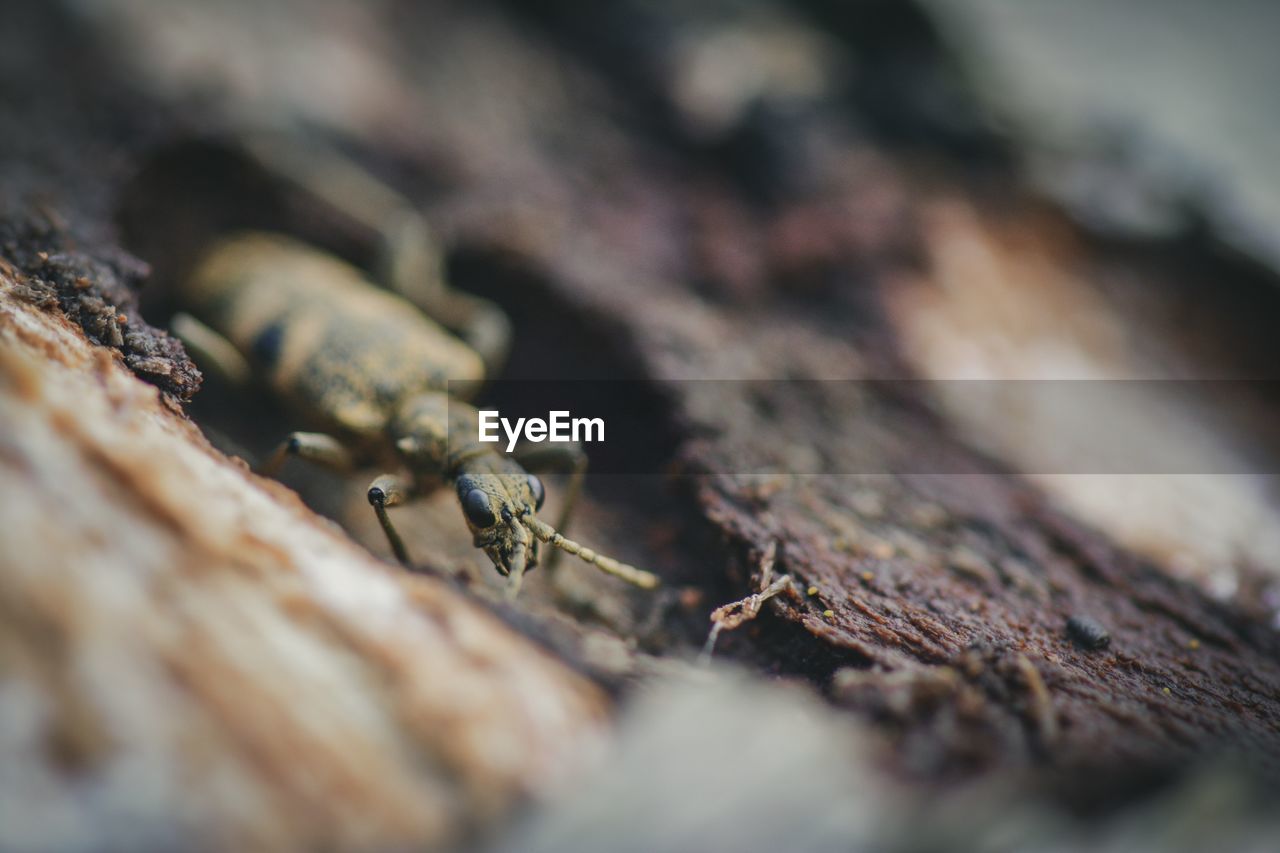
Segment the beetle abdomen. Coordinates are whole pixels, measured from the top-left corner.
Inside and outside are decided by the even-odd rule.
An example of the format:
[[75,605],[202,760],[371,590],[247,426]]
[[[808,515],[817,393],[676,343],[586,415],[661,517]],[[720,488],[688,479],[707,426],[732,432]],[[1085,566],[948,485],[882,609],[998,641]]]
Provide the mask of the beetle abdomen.
[[484,380],[481,357],[407,301],[370,283],[356,268],[301,243],[275,235],[248,232],[219,242],[199,261],[183,293],[191,310],[235,345],[261,373],[266,383],[316,418],[358,435],[382,431],[399,403],[413,395],[434,389],[464,398]]

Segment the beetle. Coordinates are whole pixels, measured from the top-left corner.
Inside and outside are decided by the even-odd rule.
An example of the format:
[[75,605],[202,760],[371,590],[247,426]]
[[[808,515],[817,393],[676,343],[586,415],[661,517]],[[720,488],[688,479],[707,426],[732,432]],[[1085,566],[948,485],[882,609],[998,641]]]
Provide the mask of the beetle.
[[[319,201],[338,209],[378,233],[387,287],[379,288],[362,271],[312,246],[276,233],[248,232],[225,236],[206,249],[177,289],[183,311],[174,317],[173,329],[202,362],[238,383],[256,377],[324,431],[291,433],[259,471],[273,476],[290,456],[343,470],[373,459],[392,459],[408,474],[381,473],[369,486],[368,499],[398,561],[411,567],[408,552],[387,511],[444,484],[452,484],[474,542],[508,580],[508,596],[517,595],[524,574],[538,565],[539,543],[553,547],[549,571],[559,551],[571,553],[611,575],[645,589],[658,586],[657,576],[586,548],[563,535],[585,474],[586,456],[577,445],[537,445],[506,456],[492,444],[478,442],[477,411],[469,401],[504,358],[511,330],[504,314],[492,303],[445,286],[440,253],[423,218],[406,200],[340,154],[270,138],[247,137],[241,142],[252,159]],[[560,518],[554,527],[537,517],[545,497],[544,486],[528,467],[557,467],[572,474]]]

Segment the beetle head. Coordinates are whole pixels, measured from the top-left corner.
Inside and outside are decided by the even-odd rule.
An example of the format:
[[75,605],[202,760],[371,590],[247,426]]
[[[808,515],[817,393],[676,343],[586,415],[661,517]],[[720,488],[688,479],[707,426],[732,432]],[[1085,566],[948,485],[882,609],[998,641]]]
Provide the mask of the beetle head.
[[527,520],[541,508],[545,494],[542,483],[536,476],[520,471],[498,473],[465,473],[456,480],[457,496],[476,546],[484,550],[499,573],[512,578],[512,586],[517,589],[524,573],[537,567],[538,542],[527,526]]

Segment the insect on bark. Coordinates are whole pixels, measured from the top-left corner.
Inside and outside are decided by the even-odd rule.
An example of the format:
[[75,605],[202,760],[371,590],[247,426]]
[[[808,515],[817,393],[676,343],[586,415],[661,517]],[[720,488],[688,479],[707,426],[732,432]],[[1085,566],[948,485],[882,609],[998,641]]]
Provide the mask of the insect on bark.
[[[367,496],[398,560],[411,567],[407,550],[387,511],[445,483],[452,485],[475,543],[508,579],[508,596],[515,597],[525,573],[537,566],[540,542],[553,548],[548,571],[560,551],[571,553],[603,571],[644,589],[658,586],[658,577],[599,553],[563,536],[585,474],[586,456],[576,444],[532,445],[507,456],[478,439],[477,411],[468,401],[505,358],[510,333],[508,320],[495,304],[446,287],[440,253],[424,220],[406,200],[341,155],[294,141],[261,136],[242,140],[250,158],[297,189],[379,234],[386,289],[375,286],[361,271],[309,245],[278,235],[254,231],[225,237],[207,249],[179,289],[185,312],[175,317],[174,329],[203,364],[238,382],[255,376],[324,432],[292,432],[261,470],[272,476],[291,455],[341,470],[378,457],[396,459],[404,473],[384,473],[371,482]],[[536,517],[546,495],[541,481],[529,470],[542,468],[572,474],[562,511],[555,527]]]

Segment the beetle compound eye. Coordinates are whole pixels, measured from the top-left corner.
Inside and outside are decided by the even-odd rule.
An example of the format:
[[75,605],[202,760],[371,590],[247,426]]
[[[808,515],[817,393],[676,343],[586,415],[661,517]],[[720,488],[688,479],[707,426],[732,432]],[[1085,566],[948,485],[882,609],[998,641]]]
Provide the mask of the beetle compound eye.
[[478,488],[468,491],[462,500],[462,504],[465,515],[472,524],[481,528],[486,528],[496,524],[496,517],[491,507],[487,494]]
[[533,475],[528,475],[528,484],[534,498],[535,504],[535,510],[541,510],[545,499],[545,489],[540,479]]

